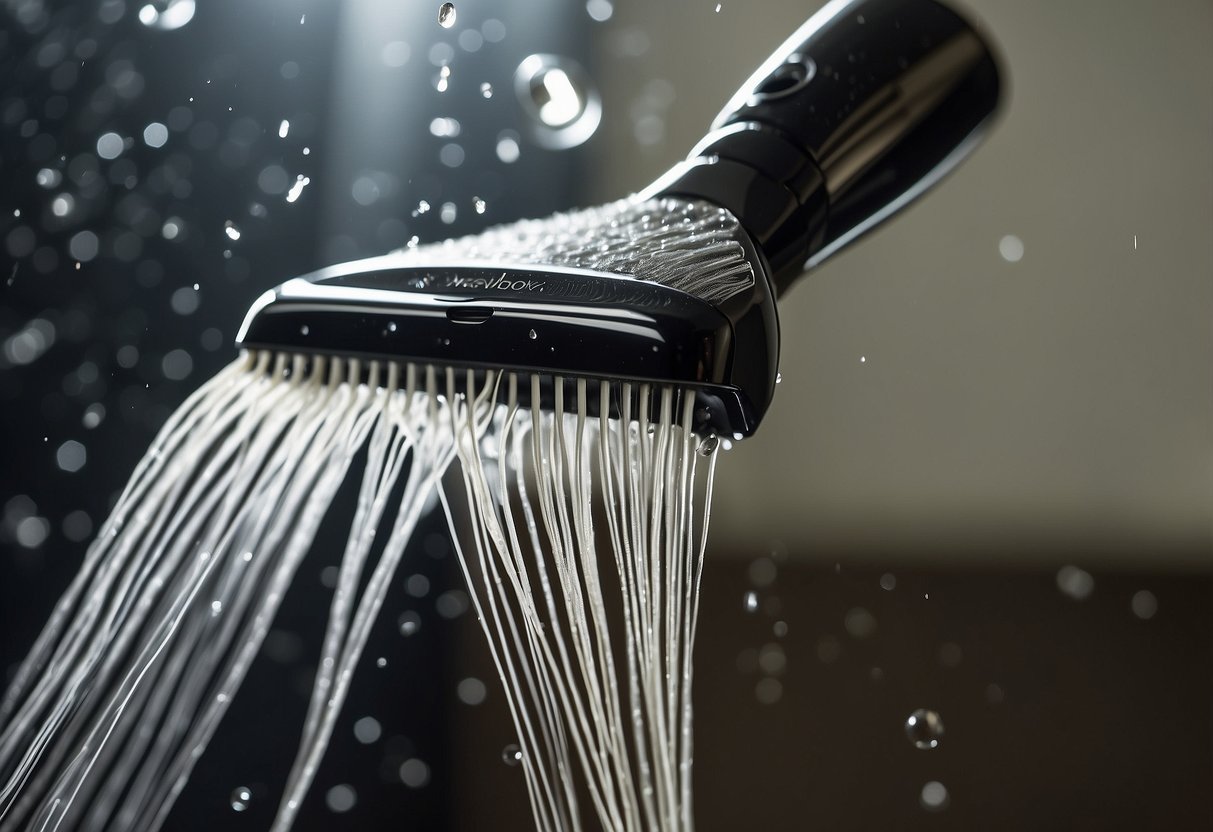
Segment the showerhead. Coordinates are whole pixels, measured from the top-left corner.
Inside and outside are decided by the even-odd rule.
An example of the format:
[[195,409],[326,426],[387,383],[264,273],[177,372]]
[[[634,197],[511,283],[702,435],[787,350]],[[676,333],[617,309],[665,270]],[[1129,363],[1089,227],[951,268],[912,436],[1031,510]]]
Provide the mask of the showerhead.
[[[792,35],[736,93],[688,158],[639,195],[609,205],[492,228],[481,234],[330,267],[283,284],[254,303],[236,340],[242,347],[540,375],[545,407],[562,387],[549,382],[565,377],[664,385],[695,392],[694,430],[747,437],[757,429],[774,395],[779,345],[776,299],[799,276],[900,210],[949,172],[981,140],[1000,102],[999,71],[987,45],[967,21],[934,0],[833,0]],[[532,385],[518,385],[525,399]]]

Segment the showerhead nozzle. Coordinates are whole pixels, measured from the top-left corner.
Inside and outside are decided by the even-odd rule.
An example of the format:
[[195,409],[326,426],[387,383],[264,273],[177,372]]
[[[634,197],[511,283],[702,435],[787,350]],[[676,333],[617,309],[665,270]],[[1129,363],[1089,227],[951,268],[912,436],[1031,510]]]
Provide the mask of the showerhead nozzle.
[[[244,347],[409,362],[463,368],[670,386],[694,392],[695,431],[748,437],[757,428],[774,395],[779,343],[775,298],[797,277],[898,211],[949,172],[980,140],[998,106],[1000,86],[996,64],[985,42],[966,21],[934,0],[834,0],[801,27],[739,90],[689,157],[640,195],[608,205],[494,228],[481,234],[331,267],[284,284],[254,303],[236,340]],[[559,386],[543,385],[544,407]]]

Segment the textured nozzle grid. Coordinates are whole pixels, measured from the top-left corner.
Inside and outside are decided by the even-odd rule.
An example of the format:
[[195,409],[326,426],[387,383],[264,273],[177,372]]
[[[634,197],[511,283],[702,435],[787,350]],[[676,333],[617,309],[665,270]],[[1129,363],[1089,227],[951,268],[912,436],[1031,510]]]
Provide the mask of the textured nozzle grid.
[[716,305],[754,285],[755,275],[741,242],[744,233],[732,213],[703,201],[672,198],[641,200],[630,198],[595,207],[493,227],[481,233],[405,250],[407,258],[419,265],[460,263],[471,261],[579,268],[622,275],[674,288]]

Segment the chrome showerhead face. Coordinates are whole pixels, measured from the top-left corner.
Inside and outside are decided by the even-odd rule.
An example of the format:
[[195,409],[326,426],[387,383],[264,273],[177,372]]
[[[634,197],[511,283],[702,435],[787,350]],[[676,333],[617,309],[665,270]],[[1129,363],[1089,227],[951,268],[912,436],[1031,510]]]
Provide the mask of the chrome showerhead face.
[[256,301],[236,340],[244,347],[411,362],[456,368],[663,385],[695,390],[697,431],[750,435],[768,402],[777,346],[773,302],[760,258],[736,219],[728,212],[699,200],[662,199],[621,201],[604,206],[496,227],[479,234],[335,266],[285,283]]

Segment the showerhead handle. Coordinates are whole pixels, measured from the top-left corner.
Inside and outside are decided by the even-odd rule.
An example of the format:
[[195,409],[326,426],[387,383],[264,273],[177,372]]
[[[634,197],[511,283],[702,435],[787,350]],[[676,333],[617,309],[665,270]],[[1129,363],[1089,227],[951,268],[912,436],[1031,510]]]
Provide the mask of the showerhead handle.
[[901,209],[951,170],[979,142],[1001,98],[999,72],[991,49],[968,21],[935,0],[833,0],[804,24],[745,83],[716,118],[711,131],[682,163],[651,188],[647,194],[699,197],[720,205],[735,214],[764,252],[778,290]]

